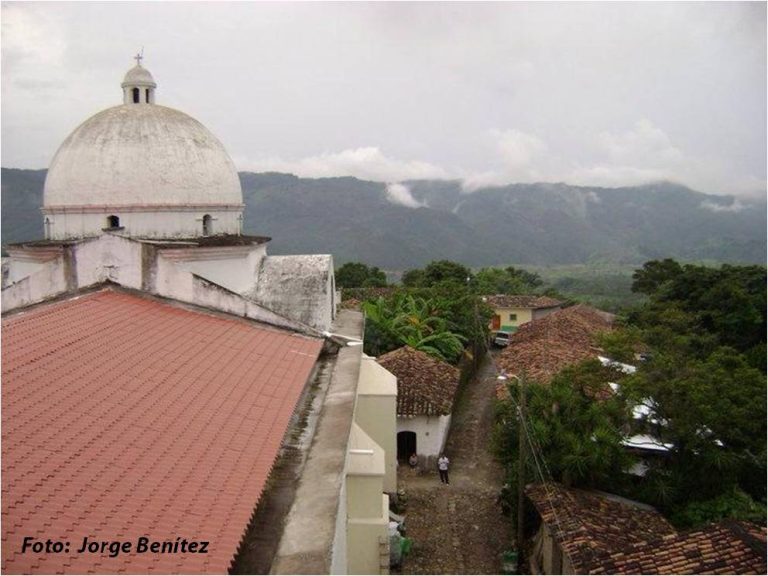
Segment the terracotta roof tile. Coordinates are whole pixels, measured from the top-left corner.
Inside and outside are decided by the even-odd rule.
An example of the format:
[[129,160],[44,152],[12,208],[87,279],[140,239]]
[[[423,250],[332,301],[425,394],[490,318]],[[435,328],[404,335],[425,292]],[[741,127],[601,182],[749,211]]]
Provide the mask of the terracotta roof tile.
[[527,486],[526,493],[572,563],[577,573],[604,574],[766,574],[766,529],[744,522],[726,521],[695,530],[679,533],[654,509],[607,494],[567,488],[554,483]]
[[[226,572],[260,496],[296,404],[323,342],[261,327],[239,319],[206,314],[108,289],[4,318],[2,357],[2,570],[7,573],[30,572],[115,573]],[[210,541],[209,555],[133,554],[116,557],[75,553],[84,536],[109,540],[120,538],[134,543],[143,534],[157,540],[175,540],[176,536]],[[65,538],[72,544],[70,554],[20,554],[22,537]]]
[[595,574],[630,573],[664,574],[669,573],[700,574],[765,574],[767,569],[766,560],[766,529],[746,522],[724,521],[706,527],[666,536],[657,540],[637,544],[627,549],[618,549],[601,556],[599,563],[590,571]]
[[482,297],[485,302],[493,308],[513,308],[536,309],[558,307],[562,305],[562,302],[546,296],[528,295],[508,295],[502,294],[500,295],[488,295]]
[[594,492],[567,488],[555,483],[531,485],[526,488],[526,494],[534,505],[542,519],[551,528],[563,550],[569,557],[577,572],[588,572],[604,550],[625,549],[638,542],[643,542],[667,534],[674,534],[675,530],[657,511],[647,506],[638,506],[625,500],[609,498]]
[[446,415],[451,413],[454,398],[459,382],[459,370],[451,365],[410,347],[406,346],[377,357],[377,362],[397,377],[397,415],[402,416],[429,415]]
[[504,372],[517,375],[525,373],[528,378],[546,384],[562,369],[585,359],[597,357],[597,349],[594,341],[597,334],[612,330],[612,315],[595,309],[582,304],[556,311],[543,318],[522,325],[519,330],[510,337],[509,345],[500,353],[497,362]]

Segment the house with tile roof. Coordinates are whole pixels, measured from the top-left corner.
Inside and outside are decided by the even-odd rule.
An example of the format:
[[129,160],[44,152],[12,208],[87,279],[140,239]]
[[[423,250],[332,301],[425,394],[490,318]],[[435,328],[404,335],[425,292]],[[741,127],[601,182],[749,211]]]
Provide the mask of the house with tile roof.
[[528,322],[542,318],[562,307],[562,302],[546,296],[526,295],[503,295],[486,295],[481,298],[494,312],[489,325],[490,330],[497,331],[516,332],[520,326]]
[[444,448],[450,426],[452,409],[459,384],[460,374],[457,368],[443,361],[408,346],[405,346],[377,357],[377,362],[397,378],[397,456],[399,461],[407,461],[410,456],[415,453],[423,460],[430,461],[438,456]]
[[362,352],[363,318],[359,311],[337,311],[331,255],[267,256],[267,238],[241,235],[242,194],[236,172],[222,145],[200,124],[183,113],[155,104],[155,81],[139,63],[123,79],[123,103],[87,120],[63,143],[50,168],[44,196],[45,239],[9,247],[10,265],[2,289],[2,573],[147,573],[221,574],[226,572],[294,574],[388,573],[388,498],[396,489],[396,378]]
[[746,522],[725,521],[698,529],[679,532],[652,507],[607,493],[569,488],[556,483],[527,485],[525,493],[537,512],[539,524],[534,536],[530,555],[531,573],[556,574],[766,574],[766,529]]
[[[613,315],[582,304],[569,307],[558,310],[545,317],[525,324],[514,334],[510,337],[509,345],[501,351],[497,359],[498,366],[505,374],[524,375],[528,379],[545,385],[563,368],[590,358],[598,358],[600,350],[595,341],[596,335],[612,330]],[[500,388],[501,393],[506,389]]]

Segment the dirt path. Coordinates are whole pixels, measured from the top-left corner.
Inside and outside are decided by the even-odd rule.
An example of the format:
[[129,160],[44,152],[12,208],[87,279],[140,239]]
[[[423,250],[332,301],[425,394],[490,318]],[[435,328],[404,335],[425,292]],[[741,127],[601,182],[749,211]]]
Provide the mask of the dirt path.
[[414,541],[413,550],[402,566],[402,574],[495,574],[501,572],[500,553],[511,546],[510,521],[501,515],[496,499],[503,483],[502,469],[493,459],[490,444],[493,416],[493,403],[496,375],[490,358],[486,358],[475,381],[468,385],[454,412],[446,453],[451,462],[450,485],[441,485],[436,470],[424,471],[420,474],[404,467],[399,470],[399,488],[404,490],[407,498],[406,523],[409,537]]

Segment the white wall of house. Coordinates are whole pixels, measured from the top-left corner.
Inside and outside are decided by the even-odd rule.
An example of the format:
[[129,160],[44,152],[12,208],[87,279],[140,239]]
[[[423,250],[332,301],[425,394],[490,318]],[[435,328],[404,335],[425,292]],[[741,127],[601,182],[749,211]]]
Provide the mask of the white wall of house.
[[408,431],[416,433],[417,441],[417,455],[427,457],[439,455],[444,449],[451,420],[451,415],[431,416],[415,416],[411,417],[397,415],[397,433]]
[[378,364],[375,359],[364,355],[361,362],[355,411],[355,422],[384,450],[385,463],[384,492],[393,493],[397,491],[396,468],[396,417],[397,383],[396,377]]
[[366,434],[360,426],[353,422],[349,438],[346,471],[347,547],[347,574],[389,574],[389,543],[388,534],[389,512],[389,497],[384,493],[385,459],[384,450]]

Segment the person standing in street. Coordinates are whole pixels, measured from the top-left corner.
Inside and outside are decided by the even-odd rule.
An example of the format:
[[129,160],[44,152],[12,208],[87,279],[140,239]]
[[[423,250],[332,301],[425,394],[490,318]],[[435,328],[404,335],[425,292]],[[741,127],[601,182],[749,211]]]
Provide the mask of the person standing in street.
[[449,459],[444,455],[446,454],[441,454],[437,462],[438,468],[439,473],[441,482],[445,484],[449,484],[448,470],[449,468]]

